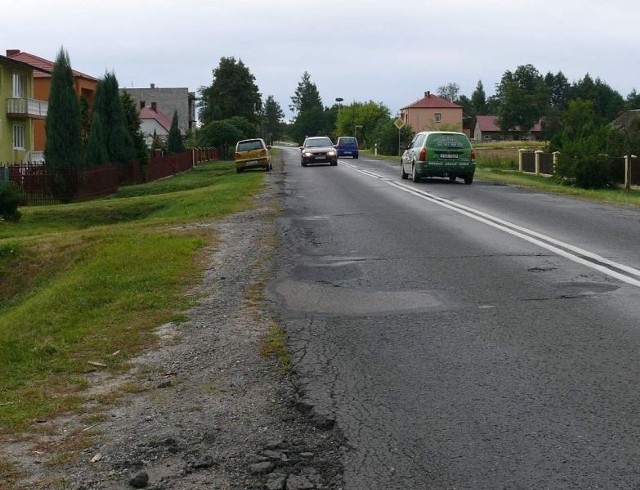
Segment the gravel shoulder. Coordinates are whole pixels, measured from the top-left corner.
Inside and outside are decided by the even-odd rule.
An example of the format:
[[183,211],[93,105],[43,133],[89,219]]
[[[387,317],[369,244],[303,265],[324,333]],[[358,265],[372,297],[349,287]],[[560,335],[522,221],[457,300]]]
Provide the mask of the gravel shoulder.
[[[0,442],[0,459],[20,467],[25,477],[16,485],[0,482],[0,489],[72,489],[77,490],[143,488],[160,489],[301,489],[342,488],[343,438],[332,421],[316,415],[297,388],[295,373],[285,374],[274,359],[260,354],[269,326],[279,325],[276,309],[262,292],[276,268],[277,244],[277,202],[283,196],[284,169],[277,155],[273,171],[266,175],[267,188],[256,200],[255,209],[215,222],[198,224],[212,232],[218,244],[206,253],[203,283],[192,293],[201,298],[185,323],[164,325],[158,329],[159,347],[136,358],[129,373],[118,378],[96,375],[89,380],[95,394],[121,389],[128,393],[109,409],[88,405],[86,414],[38,422],[38,436],[28,440]],[[91,444],[74,449],[79,438]]]

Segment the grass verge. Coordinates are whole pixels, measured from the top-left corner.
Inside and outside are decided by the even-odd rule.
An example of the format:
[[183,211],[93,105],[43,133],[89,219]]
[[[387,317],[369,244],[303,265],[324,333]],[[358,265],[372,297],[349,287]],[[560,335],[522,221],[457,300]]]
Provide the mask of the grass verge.
[[250,207],[263,185],[263,174],[256,172],[236,174],[233,163],[217,162],[200,166],[182,175],[149,184],[125,188],[109,199],[65,205],[21,208],[24,217],[17,223],[0,222],[0,381],[0,436],[28,430],[34,421],[71,411],[82,411],[88,374],[94,371],[119,372],[127,368],[127,360],[157,341],[153,330],[164,323],[182,319],[191,302],[186,292],[201,280],[199,261],[202,248],[214,242],[214,236],[203,224]]

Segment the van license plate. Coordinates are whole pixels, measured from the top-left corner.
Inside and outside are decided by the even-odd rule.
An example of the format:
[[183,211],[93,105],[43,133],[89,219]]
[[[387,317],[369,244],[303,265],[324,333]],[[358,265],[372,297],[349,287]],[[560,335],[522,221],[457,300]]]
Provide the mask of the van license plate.
[[442,153],[438,156],[443,159],[458,159],[459,157],[459,155],[458,154],[446,153]]

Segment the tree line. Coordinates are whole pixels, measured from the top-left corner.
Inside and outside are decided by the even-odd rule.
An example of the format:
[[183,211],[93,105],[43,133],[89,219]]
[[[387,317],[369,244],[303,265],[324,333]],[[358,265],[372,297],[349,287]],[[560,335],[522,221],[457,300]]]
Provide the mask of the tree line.
[[[640,109],[640,96],[635,89],[625,98],[601,79],[592,77],[588,74],[571,84],[562,72],[542,74],[530,63],[505,72],[495,87],[495,94],[487,97],[481,79],[470,96],[462,95],[458,84],[450,83],[438,88],[438,95],[461,106],[465,118],[472,121],[477,115],[494,115],[504,135],[516,128],[525,133],[540,122],[542,139],[548,142],[548,151],[561,151],[560,177],[570,183],[578,182],[584,186],[602,186],[608,183],[606,155],[640,154],[640,120],[615,126],[611,123],[626,110]],[[222,58],[219,65],[213,72],[213,85],[201,88],[199,143],[209,145],[232,145],[237,139],[261,136],[271,140],[286,138],[301,143],[305,136],[326,135],[334,137],[347,134],[357,136],[362,146],[371,149],[375,145],[380,153],[395,155],[410,138],[413,130],[405,125],[399,133],[393,123],[395,118],[383,103],[354,101],[345,107],[338,102],[324,105],[320,93],[309,72],[304,72],[291,99],[289,107],[294,116],[290,123],[284,123],[281,107],[270,95],[262,105],[260,92],[248,67],[234,58]]]
[[[45,166],[52,180],[54,194],[63,199],[68,199],[71,182],[68,177],[70,173],[87,167],[111,163],[118,164],[123,172],[127,164],[135,161],[145,165],[149,159],[149,152],[140,127],[140,120],[135,101],[125,92],[120,94],[118,81],[114,72],[107,72],[97,85],[92,107],[84,97],[77,97],[74,87],[74,78],[68,53],[62,47],[56,57],[51,76],[46,127]],[[175,111],[166,146],[168,152],[179,152],[184,150],[184,142],[179,130],[177,113]]]
[[[462,106],[465,117],[472,118],[478,115],[495,115],[503,132],[516,127],[526,132],[538,122],[542,123],[542,134],[551,151],[561,151],[571,162],[559,166],[567,169],[567,178],[574,181],[580,155],[640,154],[640,123],[629,123],[624,128],[612,127],[610,123],[625,110],[640,108],[640,95],[634,90],[625,98],[603,81],[588,74],[571,84],[562,72],[542,74],[531,64],[505,71],[492,96],[487,97],[481,80],[470,97],[461,94],[458,84],[450,83],[438,88],[438,95]],[[343,135],[356,135],[364,148],[376,147],[381,154],[396,155],[412,134],[412,128],[405,126],[399,132],[393,123],[395,118],[384,104],[372,101],[324,104],[319,91],[308,72],[303,73],[291,98],[289,108],[293,114],[292,122],[285,123],[282,108],[271,94],[263,100],[254,76],[246,65],[233,57],[222,57],[212,73],[212,84],[199,89],[199,112],[200,128],[188,137],[187,146],[228,147],[229,157],[237,140],[261,136],[269,142],[285,138],[300,143],[307,136],[328,135],[334,138]],[[73,92],[73,78],[67,53],[61,49],[52,75],[45,158],[50,167],[76,167],[109,161],[123,164],[134,159],[145,162],[149,153],[141,135],[137,107],[125,93],[118,97],[118,84],[114,73],[107,73],[98,85],[93,112],[90,118]],[[168,144],[171,152],[182,144],[177,127],[177,113],[174,118]]]

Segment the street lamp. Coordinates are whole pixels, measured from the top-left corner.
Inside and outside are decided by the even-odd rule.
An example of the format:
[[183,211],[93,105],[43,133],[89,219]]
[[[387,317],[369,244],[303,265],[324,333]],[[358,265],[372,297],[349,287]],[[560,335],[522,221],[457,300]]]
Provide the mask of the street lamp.
[[338,117],[340,114],[341,104],[344,99],[340,97],[335,98],[336,103],[337,101],[338,107]]

